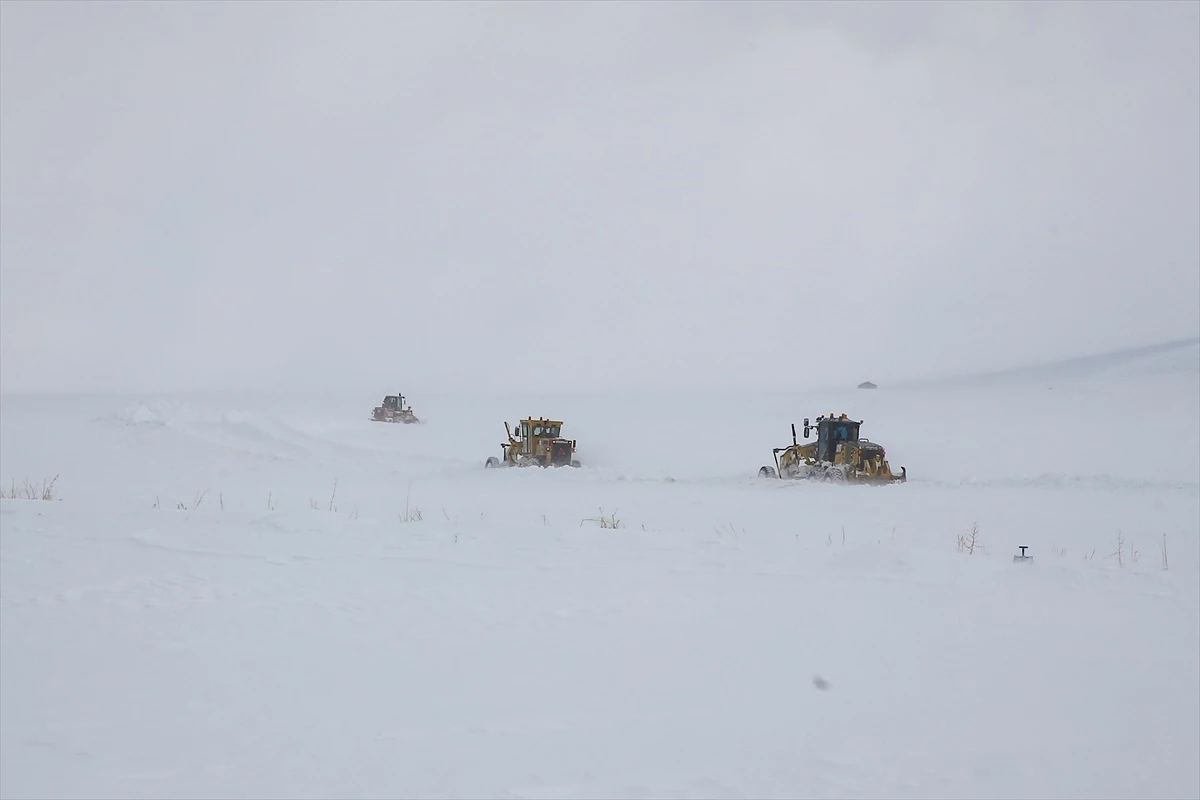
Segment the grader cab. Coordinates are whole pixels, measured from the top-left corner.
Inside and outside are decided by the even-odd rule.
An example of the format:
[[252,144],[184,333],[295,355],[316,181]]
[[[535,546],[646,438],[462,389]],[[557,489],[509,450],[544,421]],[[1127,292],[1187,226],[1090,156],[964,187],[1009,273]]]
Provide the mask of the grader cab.
[[861,421],[849,419],[844,413],[838,416],[830,415],[817,417],[813,425],[805,417],[803,431],[806,440],[816,428],[817,441],[801,443],[797,440],[795,423],[792,427],[793,442],[790,446],[772,449],[776,466],[762,466],[758,474],[762,477],[772,477],[866,484],[883,484],[907,481],[906,468],[902,466],[900,474],[892,473],[883,445],[860,436]]
[[503,457],[490,456],[484,464],[488,468],[515,466],[522,467],[532,466],[553,467],[565,466],[579,467],[580,463],[573,458],[576,448],[576,440],[561,438],[562,421],[530,417],[517,422],[512,428],[505,422],[508,441],[501,443]]
[[419,422],[411,407],[405,405],[405,399],[402,394],[385,396],[382,404],[374,408],[371,417],[372,421],[410,424]]

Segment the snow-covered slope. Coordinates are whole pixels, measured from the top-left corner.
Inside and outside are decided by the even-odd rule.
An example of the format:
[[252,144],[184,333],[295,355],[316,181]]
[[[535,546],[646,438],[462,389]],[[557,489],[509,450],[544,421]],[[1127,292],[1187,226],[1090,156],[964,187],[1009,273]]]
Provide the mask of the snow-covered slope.
[[915,381],[903,382],[906,388],[934,389],[967,386],[976,387],[1007,385],[1069,385],[1077,382],[1146,380],[1158,377],[1181,377],[1200,382],[1200,338],[1187,338],[1138,347],[1002,370]]
[[[57,475],[57,500],[0,499],[0,793],[4,797],[1198,797],[1200,785],[1200,390],[1190,370],[1150,370],[1137,380],[1115,368],[1072,381],[775,396],[436,397],[402,385],[424,426],[389,426],[366,421],[378,397],[4,397],[0,409],[0,480],[4,488]],[[875,488],[795,484],[755,477],[804,416],[851,413],[910,475],[908,484]],[[580,446],[581,470],[483,470],[509,423],[527,414],[559,417]],[[1035,557],[1031,565],[1011,561],[1021,544]]]

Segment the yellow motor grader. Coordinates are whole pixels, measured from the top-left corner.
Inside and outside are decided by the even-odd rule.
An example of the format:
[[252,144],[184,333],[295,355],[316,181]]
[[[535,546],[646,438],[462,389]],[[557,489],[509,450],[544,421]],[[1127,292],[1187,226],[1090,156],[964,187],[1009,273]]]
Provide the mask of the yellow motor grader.
[[[508,441],[501,444],[503,457],[489,456],[484,464],[486,468],[518,466],[523,467],[531,466],[554,467],[566,466],[580,467],[580,463],[573,458],[576,448],[576,440],[561,438],[562,421],[528,417],[514,424],[512,428],[505,422]],[[513,428],[518,430],[514,437]]]
[[891,472],[884,446],[860,436],[859,432],[862,421],[850,420],[845,413],[835,417],[832,413],[827,416],[819,416],[812,425],[808,418],[804,418],[803,433],[806,440],[815,426],[817,434],[817,441],[801,443],[797,442],[796,425],[792,424],[793,445],[773,449],[775,466],[762,466],[758,476],[865,484],[886,484],[896,482],[907,482],[906,468],[902,466],[899,474]]
[[371,420],[374,421],[409,424],[420,423],[411,407],[405,405],[405,399],[402,394],[385,396],[382,404],[373,409]]

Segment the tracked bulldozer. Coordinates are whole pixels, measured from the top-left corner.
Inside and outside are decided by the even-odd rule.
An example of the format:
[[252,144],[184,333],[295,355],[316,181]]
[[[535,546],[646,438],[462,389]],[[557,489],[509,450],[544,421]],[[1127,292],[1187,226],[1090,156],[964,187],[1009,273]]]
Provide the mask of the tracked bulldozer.
[[562,421],[530,417],[517,422],[511,429],[506,421],[505,428],[509,441],[501,443],[502,457],[489,456],[485,463],[485,468],[538,466],[545,467],[557,467],[564,466],[579,467],[580,463],[573,458],[576,448],[576,440],[561,438]]
[[804,418],[803,433],[806,440],[816,428],[817,441],[801,443],[797,440],[795,423],[791,424],[793,442],[790,446],[772,449],[776,466],[762,466],[759,471],[759,476],[863,484],[886,484],[907,481],[906,468],[902,466],[900,473],[892,473],[883,445],[860,436],[861,421],[849,419],[844,413],[839,416],[830,415],[817,417],[814,425]]
[[420,422],[415,415],[411,407],[405,405],[405,399],[402,394],[385,396],[381,405],[373,408],[371,421],[411,424]]

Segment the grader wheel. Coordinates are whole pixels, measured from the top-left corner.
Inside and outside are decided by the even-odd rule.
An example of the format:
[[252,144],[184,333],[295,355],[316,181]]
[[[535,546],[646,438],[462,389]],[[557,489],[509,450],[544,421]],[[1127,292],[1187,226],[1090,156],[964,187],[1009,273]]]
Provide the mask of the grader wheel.
[[847,472],[848,467],[842,465],[829,467],[824,476],[826,481],[836,483],[846,483],[848,479]]

